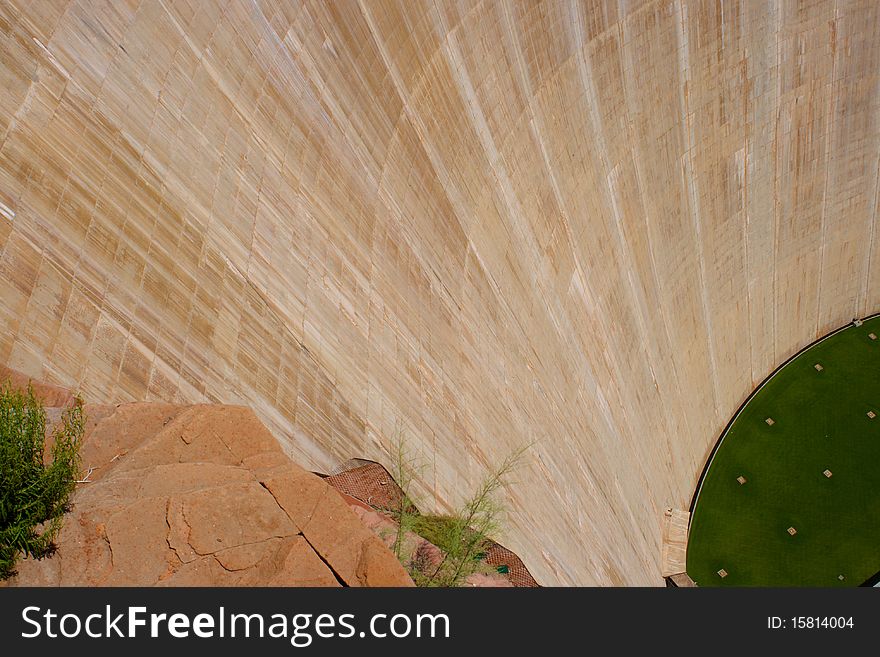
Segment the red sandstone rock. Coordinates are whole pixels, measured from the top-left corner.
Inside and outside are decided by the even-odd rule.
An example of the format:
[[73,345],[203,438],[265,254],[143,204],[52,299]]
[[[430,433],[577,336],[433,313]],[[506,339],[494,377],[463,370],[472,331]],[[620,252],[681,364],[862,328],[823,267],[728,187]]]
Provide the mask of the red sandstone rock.
[[30,383],[37,398],[41,400],[46,407],[66,407],[72,402],[74,395],[70,390],[63,387],[45,383],[35,380],[28,376],[4,366],[0,364],[0,383],[7,381],[11,382],[15,387],[24,388]]
[[[86,406],[87,423],[82,452],[84,470],[92,469],[88,481],[77,486],[72,512],[65,517],[55,556],[38,561],[23,559],[9,585],[232,586],[413,586],[412,581],[390,551],[363,525],[336,492],[322,480],[291,462],[273,437],[248,408],[206,405],[186,407],[164,404],[136,403],[113,406]],[[73,395],[57,387],[34,387],[51,403],[69,403]],[[27,384],[27,378],[17,377],[16,385]]]
[[[402,566],[394,556],[358,518],[340,496],[324,482],[314,475],[300,471],[294,466],[274,470],[260,482],[272,493],[277,502],[295,522],[305,538],[313,548],[332,568],[338,577],[349,586],[400,586],[402,577],[409,580]],[[341,544],[336,538],[339,533],[351,537],[360,547],[356,553]]]

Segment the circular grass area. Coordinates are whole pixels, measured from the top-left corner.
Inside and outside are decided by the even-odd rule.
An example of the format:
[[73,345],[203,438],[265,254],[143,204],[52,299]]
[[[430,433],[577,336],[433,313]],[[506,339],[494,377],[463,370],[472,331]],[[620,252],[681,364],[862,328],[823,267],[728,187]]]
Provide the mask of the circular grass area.
[[725,433],[708,466],[692,511],[687,554],[687,573],[699,586],[858,586],[880,571],[880,317],[875,317],[858,326],[851,325],[812,346],[787,363],[751,397]]

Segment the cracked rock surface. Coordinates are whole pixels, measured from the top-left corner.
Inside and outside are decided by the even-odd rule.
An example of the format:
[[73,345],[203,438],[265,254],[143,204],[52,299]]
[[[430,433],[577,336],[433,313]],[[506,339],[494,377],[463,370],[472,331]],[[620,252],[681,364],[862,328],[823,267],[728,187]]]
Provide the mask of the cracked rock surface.
[[[82,451],[84,472],[92,468],[88,483],[79,484],[53,557],[37,561],[30,559],[19,561],[18,574],[9,585],[116,586],[264,586],[413,586],[412,581],[387,547],[362,523],[337,492],[318,477],[291,462],[273,437],[248,408],[216,405],[181,406],[155,403],[132,403],[115,406],[86,405],[87,427]],[[70,400],[53,387],[47,400]]]

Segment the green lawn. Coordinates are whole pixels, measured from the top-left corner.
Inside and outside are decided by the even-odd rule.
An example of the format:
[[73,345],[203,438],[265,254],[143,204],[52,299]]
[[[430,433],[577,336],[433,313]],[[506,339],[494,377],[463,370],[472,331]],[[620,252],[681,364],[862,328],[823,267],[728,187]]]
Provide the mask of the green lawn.
[[[749,401],[723,440],[704,479],[691,520],[687,557],[687,573],[701,586],[857,586],[880,570],[880,318],[873,318],[859,327],[851,326],[805,351],[782,369]],[[793,537],[786,531],[791,526],[798,531]],[[729,574],[723,578],[716,573],[722,568]],[[765,421],[769,416],[776,422],[771,427]],[[820,373],[813,367],[817,362],[824,368]],[[746,484],[737,483],[739,475],[746,478]],[[869,333],[878,334],[878,340],[870,340]],[[833,473],[829,479],[822,472],[827,469]],[[866,416],[873,409],[877,419]]]

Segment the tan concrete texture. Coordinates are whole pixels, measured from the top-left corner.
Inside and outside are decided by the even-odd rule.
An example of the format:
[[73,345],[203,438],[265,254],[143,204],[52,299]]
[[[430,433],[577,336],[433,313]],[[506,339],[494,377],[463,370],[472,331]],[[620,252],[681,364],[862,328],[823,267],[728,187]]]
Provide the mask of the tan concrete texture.
[[773,366],[826,331],[880,308],[880,241],[877,237],[880,6],[872,0],[734,1],[453,2],[350,0],[334,2],[129,0],[122,2],[0,0],[0,362],[50,383],[79,388],[90,401],[222,402],[249,405],[300,465],[324,471],[353,456],[386,463],[398,433],[429,458],[416,487],[424,511],[450,509],[513,449],[536,440],[506,494],[509,544],[542,584],[660,584],[662,510],[686,507],[710,447],[732,412]]
[[687,560],[687,545],[690,516],[690,512],[677,509],[668,509],[664,514],[662,532],[662,550],[661,573],[662,577],[670,577],[680,574],[685,573]]

